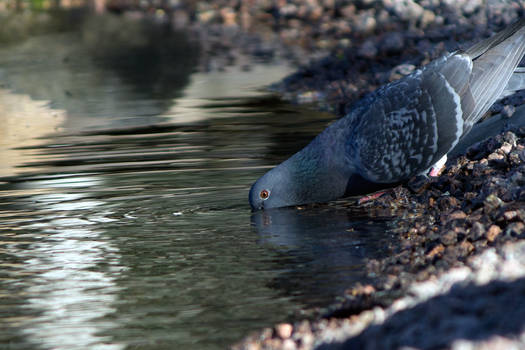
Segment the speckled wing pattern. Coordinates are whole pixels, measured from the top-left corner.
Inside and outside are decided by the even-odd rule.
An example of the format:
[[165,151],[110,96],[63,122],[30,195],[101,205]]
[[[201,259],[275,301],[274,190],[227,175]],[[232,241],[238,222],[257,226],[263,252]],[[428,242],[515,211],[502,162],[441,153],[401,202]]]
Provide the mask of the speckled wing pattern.
[[[462,135],[463,125],[461,102],[458,94],[441,71],[447,67],[448,58],[444,58],[435,64],[381,88],[363,102],[369,104],[366,109],[359,109],[362,113],[355,117],[360,121],[354,124],[353,137],[348,143],[348,153],[354,156],[353,162],[363,177],[374,182],[387,183],[399,181],[427,169],[454,146]],[[465,84],[455,83],[457,90]]]
[[[525,20],[521,20],[509,28],[463,52],[459,51],[434,61],[423,68],[400,80],[382,87],[361,101],[359,106],[349,114],[351,134],[345,146],[351,162],[359,174],[368,180],[380,183],[391,183],[401,181],[427,170],[440,159],[448,153],[504,92],[506,87],[525,51]],[[513,89],[511,84],[508,89]]]

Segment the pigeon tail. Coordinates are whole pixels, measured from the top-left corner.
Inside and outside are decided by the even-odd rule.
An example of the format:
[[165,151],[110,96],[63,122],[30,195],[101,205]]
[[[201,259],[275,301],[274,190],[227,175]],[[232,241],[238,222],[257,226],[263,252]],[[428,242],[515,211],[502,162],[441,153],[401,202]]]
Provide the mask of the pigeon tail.
[[499,97],[499,99],[501,99],[511,95],[517,92],[517,91],[525,89],[525,67],[517,67],[512,75],[503,92]]
[[515,70],[525,53],[525,19],[522,19],[490,38],[469,48],[465,52],[472,60],[472,71],[467,89],[461,96],[466,130],[468,131],[488,110],[500,97],[523,86],[521,82],[521,70]]

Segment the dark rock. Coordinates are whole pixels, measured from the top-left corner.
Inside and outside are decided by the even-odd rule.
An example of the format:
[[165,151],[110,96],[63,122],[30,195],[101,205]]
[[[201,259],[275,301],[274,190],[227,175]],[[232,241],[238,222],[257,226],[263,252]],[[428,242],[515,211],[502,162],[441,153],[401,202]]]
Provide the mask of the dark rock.
[[412,178],[408,181],[407,186],[412,192],[416,193],[420,193],[425,190],[428,186],[430,181],[429,181],[428,177],[427,177],[423,175],[419,175]]
[[[392,32],[386,34],[383,38],[380,43],[380,51],[388,54],[392,54],[399,53],[404,47],[404,36],[399,32]],[[409,69],[410,65],[404,65],[404,69]],[[411,70],[413,71],[415,67],[413,65]]]
[[457,241],[457,233],[451,230],[442,235],[440,240],[442,244],[446,246],[450,246],[456,243]]
[[481,239],[484,235],[486,231],[484,226],[482,223],[478,222],[474,222],[471,227],[468,231],[468,237],[473,241],[475,241]]
[[366,40],[361,46],[358,50],[358,56],[369,59],[373,58],[377,55],[378,51],[378,50],[375,44],[372,40]]
[[505,118],[510,118],[514,114],[516,109],[515,108],[513,105],[505,105],[501,111],[502,116],[507,117]]
[[512,222],[506,227],[505,231],[505,235],[510,236],[522,236],[525,232],[525,224],[522,222]]

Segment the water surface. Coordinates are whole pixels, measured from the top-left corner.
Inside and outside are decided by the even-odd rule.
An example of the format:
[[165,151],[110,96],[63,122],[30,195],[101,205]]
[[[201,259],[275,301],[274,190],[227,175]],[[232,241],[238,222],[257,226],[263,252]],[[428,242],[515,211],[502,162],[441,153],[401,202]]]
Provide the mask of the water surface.
[[247,335],[251,331],[274,324],[311,307],[328,304],[352,282],[364,280],[363,259],[383,254],[393,222],[352,216],[346,210],[326,207],[306,210],[287,209],[251,214],[247,200],[249,185],[265,171],[305,145],[334,117],[285,103],[261,90],[265,85],[283,77],[291,69],[282,64],[253,64],[249,70],[234,66],[222,71],[199,73],[192,57],[170,62],[171,82],[144,79],[143,62],[165,62],[161,51],[129,67],[109,64],[107,58],[90,54],[76,33],[30,40],[0,53],[0,75],[3,87],[0,92],[2,130],[0,180],[0,344],[15,349],[221,349]]

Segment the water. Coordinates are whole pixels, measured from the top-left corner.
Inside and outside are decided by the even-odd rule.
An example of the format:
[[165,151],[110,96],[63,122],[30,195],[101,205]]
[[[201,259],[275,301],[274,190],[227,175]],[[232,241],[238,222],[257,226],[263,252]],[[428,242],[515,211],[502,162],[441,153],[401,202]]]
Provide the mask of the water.
[[[164,37],[164,45],[188,54],[180,59],[167,60],[165,51],[143,56],[139,64],[119,65],[121,58],[94,51],[76,33],[35,38],[0,52],[0,122],[4,125],[0,145],[0,349],[222,349],[257,329],[266,327],[309,308],[329,303],[353,282],[363,280],[363,258],[384,254],[385,242],[391,238],[392,221],[352,216],[347,210],[324,207],[305,210],[288,209],[252,214],[247,201],[248,186],[270,167],[302,147],[334,117],[287,104],[260,90],[264,85],[279,79],[291,70],[285,66],[253,64],[249,70],[234,67],[210,73],[199,73],[195,64],[198,51],[179,37]],[[161,65],[143,73],[143,65]],[[166,65],[169,79],[160,78]]]

